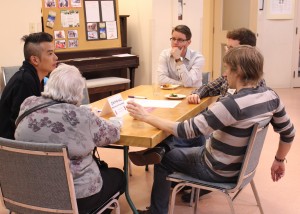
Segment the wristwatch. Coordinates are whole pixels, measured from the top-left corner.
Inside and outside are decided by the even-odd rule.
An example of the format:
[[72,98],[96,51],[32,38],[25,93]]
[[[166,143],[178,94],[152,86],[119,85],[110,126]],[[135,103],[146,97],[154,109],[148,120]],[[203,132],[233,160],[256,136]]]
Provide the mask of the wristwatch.
[[175,59],[176,64],[178,62],[183,62],[183,58],[181,57],[177,59]]

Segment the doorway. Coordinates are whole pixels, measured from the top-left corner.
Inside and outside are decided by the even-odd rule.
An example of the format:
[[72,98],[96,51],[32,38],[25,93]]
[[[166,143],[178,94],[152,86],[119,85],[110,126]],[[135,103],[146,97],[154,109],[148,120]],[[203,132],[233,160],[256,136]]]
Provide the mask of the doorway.
[[300,2],[296,0],[295,5],[296,10],[294,11],[298,11],[295,15],[295,30],[296,32],[294,41],[295,45],[294,52],[293,57],[294,55],[293,66],[294,64],[293,73],[293,82],[292,84],[294,88],[299,88],[300,86],[300,31],[299,33],[300,27]]
[[212,68],[213,72],[213,79],[218,78],[222,73],[222,59],[225,53],[226,37],[227,32],[234,29],[238,28],[243,27],[247,28],[251,30],[255,33],[257,32],[257,14],[258,0],[214,0],[214,19],[213,52],[212,62],[213,66]]

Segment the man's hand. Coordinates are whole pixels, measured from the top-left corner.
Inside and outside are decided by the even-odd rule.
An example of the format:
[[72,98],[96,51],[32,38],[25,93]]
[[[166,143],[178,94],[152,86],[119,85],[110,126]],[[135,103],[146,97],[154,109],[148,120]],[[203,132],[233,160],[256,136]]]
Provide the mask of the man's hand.
[[146,119],[150,114],[140,105],[131,100],[127,102],[127,106],[126,106],[128,113],[129,111],[130,116],[131,116],[135,119],[146,122]]
[[198,95],[196,94],[192,94],[188,96],[187,97],[188,103],[193,104],[199,104],[200,103],[200,99]]
[[279,162],[275,160],[274,160],[273,164],[271,168],[271,176],[273,181],[276,182],[281,179],[284,175],[285,171],[285,166],[284,162]]
[[171,50],[171,55],[175,58],[173,59],[178,59],[182,56],[181,55],[183,49],[180,49],[177,47],[173,47]]

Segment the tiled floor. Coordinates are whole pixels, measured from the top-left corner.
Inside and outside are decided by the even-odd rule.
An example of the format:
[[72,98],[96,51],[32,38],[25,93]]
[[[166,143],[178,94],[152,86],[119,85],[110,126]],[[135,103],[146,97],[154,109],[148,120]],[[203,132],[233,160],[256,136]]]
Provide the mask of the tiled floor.
[[[300,138],[297,134],[291,150],[287,157],[286,171],[286,175],[281,181],[274,183],[271,179],[270,172],[270,168],[273,161],[278,142],[278,135],[274,133],[272,127],[270,126],[263,150],[260,162],[256,173],[255,180],[265,214],[295,214],[300,213]],[[133,174],[130,178],[130,194],[137,208],[144,208],[149,205],[150,194],[151,190],[153,173],[153,167],[146,173],[144,167],[139,167],[132,165]],[[224,214],[231,213],[225,198],[217,193],[211,193],[201,198],[198,209],[198,213],[207,214]],[[276,89],[281,98],[286,105],[286,109],[292,120],[296,128],[300,127],[300,89]],[[258,214],[259,210],[257,206],[250,185],[244,189],[244,191],[235,199],[234,206],[237,214]],[[122,155],[121,151],[106,149],[102,149],[101,153],[101,157],[107,161],[110,166],[114,166],[122,168]],[[193,213],[193,209],[186,204],[183,204],[178,196],[175,211],[176,214],[189,213]],[[127,214],[132,213],[126,201],[124,195],[120,197],[121,214]],[[8,213],[0,204],[0,214]],[[132,151],[140,148],[131,148]]]

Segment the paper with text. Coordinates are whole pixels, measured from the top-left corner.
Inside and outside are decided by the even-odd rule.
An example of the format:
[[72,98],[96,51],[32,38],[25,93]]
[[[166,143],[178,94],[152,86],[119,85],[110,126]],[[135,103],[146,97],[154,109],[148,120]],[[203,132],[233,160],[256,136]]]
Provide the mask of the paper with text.
[[113,96],[108,98],[107,99],[104,105],[100,114],[100,116],[102,116],[107,114],[112,113],[117,117],[121,117],[126,114],[128,114],[128,112],[126,108],[126,105],[121,95],[122,94],[117,94]]

